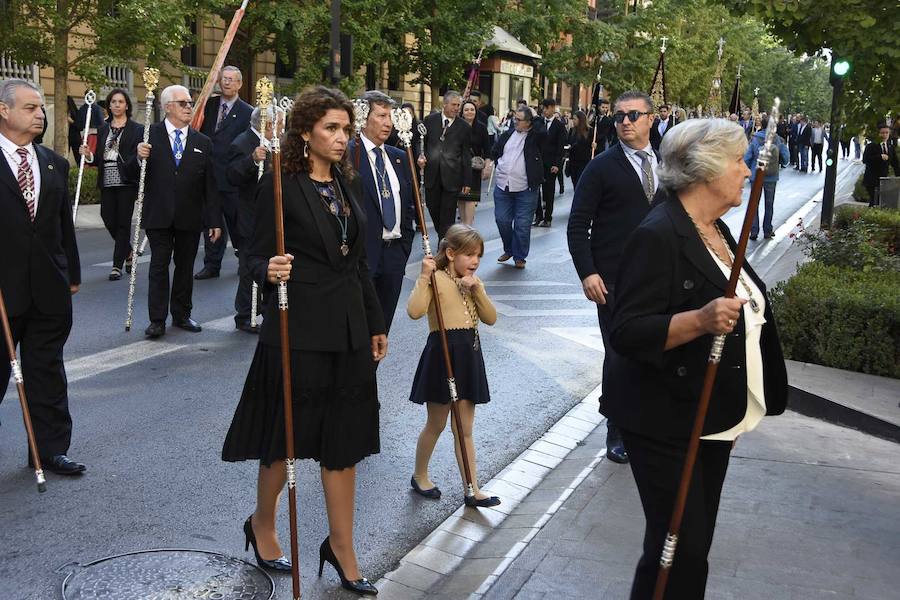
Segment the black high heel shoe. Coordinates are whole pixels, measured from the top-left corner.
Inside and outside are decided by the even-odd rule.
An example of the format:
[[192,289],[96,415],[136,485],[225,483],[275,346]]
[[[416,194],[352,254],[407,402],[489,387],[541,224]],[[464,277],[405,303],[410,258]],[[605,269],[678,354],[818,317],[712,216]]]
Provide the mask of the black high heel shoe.
[[366,578],[350,581],[346,578],[340,565],[330,545],[329,537],[326,537],[319,548],[320,562],[318,576],[322,576],[324,565],[326,561],[333,566],[339,576],[343,588],[357,593],[363,595],[378,595],[378,589],[371,583]]
[[261,557],[257,548],[257,542],[251,524],[252,514],[244,523],[243,528],[245,535],[245,552],[252,545],[257,564],[262,568],[278,571],[291,571],[292,567],[291,562],[283,555],[275,560],[266,560]]

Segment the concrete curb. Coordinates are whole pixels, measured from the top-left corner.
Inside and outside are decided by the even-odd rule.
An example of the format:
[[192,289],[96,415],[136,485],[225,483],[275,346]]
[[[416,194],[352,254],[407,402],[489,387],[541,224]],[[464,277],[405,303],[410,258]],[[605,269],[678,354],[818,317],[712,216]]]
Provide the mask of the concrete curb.
[[100,204],[93,204],[91,205],[79,205],[75,225],[76,230],[89,229],[101,229],[105,227],[100,214]]
[[801,414],[812,417],[834,424],[848,427],[887,440],[900,443],[900,427],[876,417],[789,385],[789,398],[788,405],[790,409]]

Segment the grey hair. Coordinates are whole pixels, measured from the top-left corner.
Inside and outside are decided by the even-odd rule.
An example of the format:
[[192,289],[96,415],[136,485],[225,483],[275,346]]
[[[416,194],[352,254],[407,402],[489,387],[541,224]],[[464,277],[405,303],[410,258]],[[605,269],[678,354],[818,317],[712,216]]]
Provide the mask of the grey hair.
[[[250,124],[256,130],[260,132],[262,111],[260,106],[256,106],[251,113]],[[271,105],[267,108],[267,118],[270,123],[274,122],[276,115],[283,115],[284,111],[282,108]]]
[[694,184],[712,181],[723,174],[728,163],[743,155],[748,144],[743,128],[739,125],[726,119],[692,119],[678,125],[667,132],[660,147],[661,159],[658,175],[660,183],[669,190],[679,191]]
[[240,79],[242,80],[243,76],[239,68],[233,65],[229,65],[221,68],[219,79],[223,77],[226,71],[236,72]]
[[640,100],[644,101],[647,107],[647,111],[651,113],[655,111],[654,103],[651,97],[647,94],[641,91],[635,90],[631,90],[622,93],[615,99],[614,107],[616,107],[622,102],[630,100]]
[[527,105],[523,107],[519,108],[514,112],[523,114],[524,118],[523,120],[527,121],[529,123],[533,123],[534,115],[531,110]]
[[172,101],[172,97],[175,92],[179,90],[184,91],[190,98],[191,96],[190,91],[184,86],[175,84],[165,87],[160,94],[160,104],[164,107],[168,103]]
[[18,89],[24,87],[34,90],[40,94],[43,100],[43,93],[40,87],[33,83],[26,80],[13,78],[0,82],[0,102],[6,105],[10,108],[14,108],[16,95]]
[[385,106],[392,109],[396,106],[396,102],[388,95],[378,90],[369,90],[364,93],[361,98],[368,102],[370,108],[375,105]]
[[461,94],[457,91],[453,90],[449,90],[444,93],[443,99],[445,104],[449,102],[455,98],[461,98]]

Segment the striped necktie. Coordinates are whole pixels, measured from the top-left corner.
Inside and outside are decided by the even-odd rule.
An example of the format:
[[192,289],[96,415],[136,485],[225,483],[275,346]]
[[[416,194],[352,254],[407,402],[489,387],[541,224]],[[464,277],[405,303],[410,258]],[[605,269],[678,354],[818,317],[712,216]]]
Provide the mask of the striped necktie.
[[640,150],[635,152],[641,159],[641,170],[643,174],[643,181],[642,181],[645,193],[648,202],[651,202],[654,194],[654,189],[655,185],[651,162],[648,153],[642,150]]
[[17,153],[20,157],[21,161],[18,168],[17,177],[17,181],[25,200],[30,219],[34,222],[35,216],[35,203],[34,180],[33,172],[29,160],[30,155],[27,148],[18,148]]

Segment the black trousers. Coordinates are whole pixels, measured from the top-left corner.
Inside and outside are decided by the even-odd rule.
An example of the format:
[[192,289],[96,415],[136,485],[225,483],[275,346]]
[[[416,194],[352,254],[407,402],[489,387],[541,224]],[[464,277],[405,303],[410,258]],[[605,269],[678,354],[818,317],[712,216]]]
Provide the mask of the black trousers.
[[239,197],[238,192],[228,192],[218,191],[224,217],[222,234],[214,244],[209,239],[208,232],[204,234],[204,267],[215,272],[220,271],[228,240],[231,239],[232,247],[236,250],[240,248],[242,240],[238,223]]
[[535,221],[552,221],[554,200],[555,196],[557,174],[551,173],[552,165],[544,164],[544,180],[541,186],[540,193],[535,212]]
[[797,142],[790,138],[788,142],[790,157],[790,165],[797,165],[799,159]]
[[[252,285],[253,281],[246,263],[246,253],[239,253],[238,286],[236,291],[234,303],[235,313],[235,323],[239,325],[250,321],[252,305]],[[257,315],[262,315],[262,309],[260,301],[257,306]]]
[[[33,306],[23,315],[9,318],[13,342],[19,349],[27,401],[40,457],[47,458],[68,452],[71,439],[72,421],[68,406],[67,383],[63,361],[63,348],[71,330],[72,322],[71,310],[65,314],[43,314]],[[10,362],[5,359],[0,362],[0,378],[9,383],[11,369]]]
[[[610,336],[612,321],[612,314],[614,298],[614,287],[611,283],[604,281],[608,291],[606,295],[606,304],[597,304],[598,318],[599,325],[604,346],[604,359],[602,369],[602,381],[607,381],[609,358],[614,352],[611,345]],[[611,420],[607,419],[607,433],[606,444],[608,449],[611,449],[622,444],[622,439],[620,430]],[[602,408],[603,398],[601,393],[600,404]]]
[[[456,222],[457,203],[459,196],[459,190],[447,190],[443,188],[439,177],[434,186],[426,188],[426,205],[436,230],[439,240],[444,238],[447,230]],[[437,249],[435,246],[434,250],[436,253]]]
[[[701,441],[672,566],[667,583],[665,598],[671,600],[700,600],[704,598],[708,571],[708,555],[712,542],[722,488],[733,442]],[[655,586],[660,558],[680,480],[687,444],[654,439],[623,430],[622,435],[645,515],[646,526],[643,544],[643,554],[637,565],[630,598],[634,600],[651,600]]]
[[383,241],[381,251],[382,253],[376,271],[371,274],[376,293],[382,308],[387,332],[389,333],[400,295],[408,256],[400,240],[393,240],[388,243]]
[[573,189],[578,186],[577,184],[580,177],[587,165],[587,163],[575,162],[570,161],[569,165],[570,173],[571,181],[572,179]]
[[812,159],[811,170],[815,168],[817,158],[820,172],[823,168],[823,160],[822,156],[824,144],[812,144],[811,149]]
[[876,183],[864,183],[864,186],[869,196],[869,207],[875,207],[880,204],[878,196],[880,189],[880,181]]
[[132,186],[100,188],[101,216],[105,227],[115,242],[113,254],[113,266],[121,269],[126,259],[132,250],[130,242],[132,219],[137,192],[137,188]]
[[[150,322],[165,322],[170,311],[174,321],[190,318],[192,307],[193,265],[198,249],[200,232],[180,230],[171,227],[166,229],[146,229],[151,251],[151,259],[149,269],[148,309]],[[175,264],[170,295],[169,266],[173,259]]]

